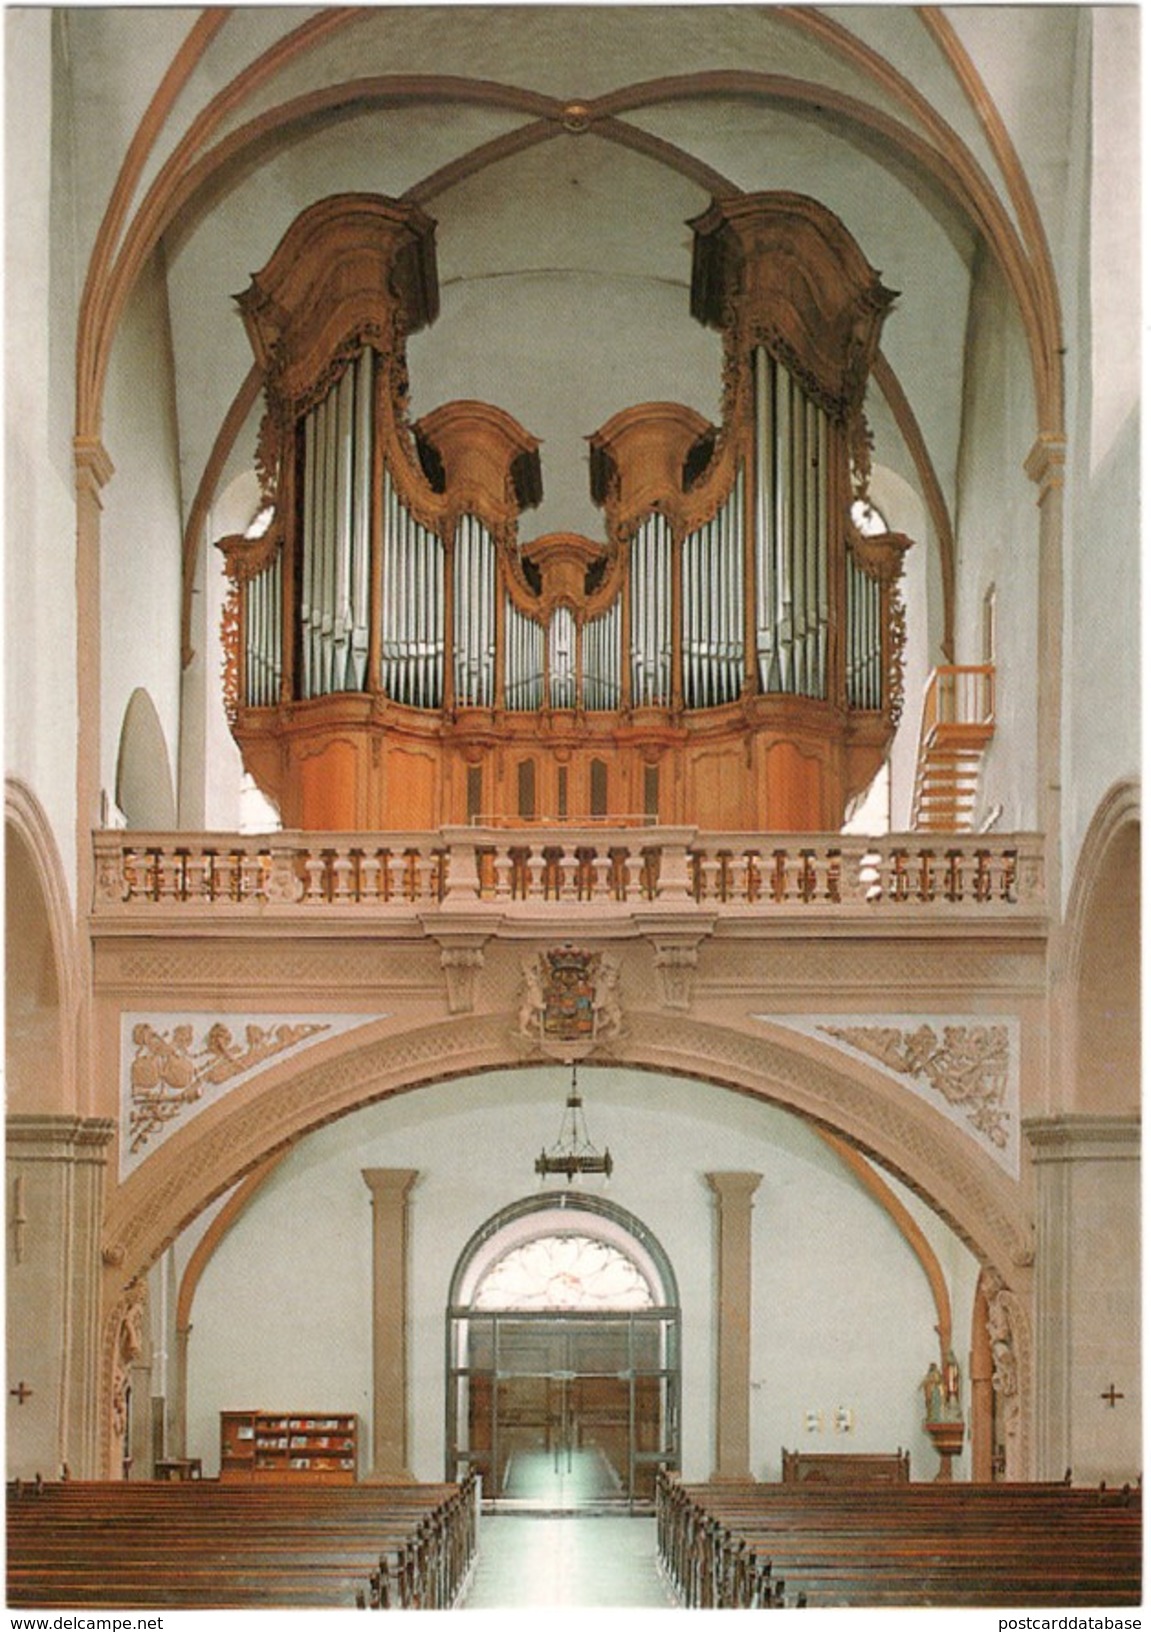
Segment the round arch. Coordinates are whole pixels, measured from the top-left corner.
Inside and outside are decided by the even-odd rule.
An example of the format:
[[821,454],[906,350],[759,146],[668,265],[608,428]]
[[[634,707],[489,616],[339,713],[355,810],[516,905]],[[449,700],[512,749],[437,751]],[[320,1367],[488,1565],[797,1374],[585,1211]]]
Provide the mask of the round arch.
[[[726,1027],[663,1012],[634,1012],[610,1059],[586,1062],[664,1072],[759,1097],[836,1134],[905,1183],[939,1215],[979,1257],[1017,1286],[1031,1263],[1031,1224],[1016,1184],[964,1135],[877,1070],[848,1059],[837,1048],[768,1024]],[[121,1283],[143,1272],[202,1209],[270,1155],[323,1125],[378,1099],[448,1079],[525,1064],[524,1055],[510,1043],[506,1014],[469,1015],[397,1035],[388,1020],[371,1023],[255,1076],[193,1118],[122,1184],[111,1199],[106,1222],[106,1248],[121,1265]]]
[[1068,903],[1063,977],[1068,993],[1066,1008],[1072,1033],[1072,1078],[1066,1085],[1069,1108],[1087,1113],[1135,1113],[1139,1099],[1140,1053],[1141,828],[1139,790],[1132,780],[1116,784],[1101,802],[1085,836]]
[[678,1305],[679,1295],[672,1263],[656,1236],[637,1217],[608,1198],[582,1190],[576,1193],[549,1191],[515,1201],[481,1225],[466,1244],[457,1263],[449,1292],[450,1306],[468,1307],[480,1282],[505,1252],[545,1233],[580,1230],[619,1249],[636,1263],[651,1289],[654,1303]]
[[[756,1030],[755,1035],[665,1014],[629,1013],[628,1034],[599,1065],[608,1070],[647,1071],[726,1091],[796,1115],[817,1133],[837,1130],[833,1148],[851,1165],[852,1152],[865,1152],[914,1191],[997,1276],[1019,1310],[1013,1333],[1020,1372],[1020,1399],[1029,1402],[1030,1221],[1016,1187],[935,1112],[871,1070],[799,1034]],[[105,1240],[106,1309],[114,1310],[161,1252],[204,1207],[246,1175],[245,1200],[258,1189],[257,1164],[292,1148],[305,1136],[367,1106],[465,1078],[547,1063],[509,1046],[507,1016],[494,1013],[388,1037],[387,1022],[374,1022],[233,1090],[231,1097],[198,1113],[112,1195]],[[489,1263],[509,1224],[539,1225],[566,1192],[528,1196],[471,1229],[468,1244],[445,1264],[444,1292],[455,1300],[466,1292],[462,1266],[494,1242],[481,1263]],[[615,1216],[643,1244],[665,1289],[675,1287],[675,1278],[638,1220]],[[593,1214],[611,1225],[614,1204],[592,1191],[585,1195],[585,1220]]]
[[75,976],[70,906],[60,855],[47,816],[34,794],[21,782],[9,778],[5,790],[6,905],[8,959],[6,1000],[10,1111],[75,1111],[76,1106],[61,1102],[75,1081],[75,1051],[73,1026]]

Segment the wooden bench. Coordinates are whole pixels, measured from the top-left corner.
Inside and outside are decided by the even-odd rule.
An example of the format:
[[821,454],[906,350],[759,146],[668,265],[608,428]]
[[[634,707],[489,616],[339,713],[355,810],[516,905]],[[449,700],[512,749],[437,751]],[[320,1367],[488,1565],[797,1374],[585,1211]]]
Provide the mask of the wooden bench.
[[910,1452],[901,1449],[894,1453],[813,1453],[781,1450],[782,1464],[782,1482],[786,1484],[906,1484],[910,1482]]
[[663,1473],[656,1492],[660,1567],[679,1599],[689,1607],[781,1607],[787,1605],[893,1607],[1111,1606],[1141,1602],[1141,1492],[1031,1485],[686,1485]]
[[321,1607],[450,1608],[460,1602],[475,1563],[478,1486],[471,1478],[462,1485],[315,1487],[222,1485],[214,1481],[126,1483],[74,1482],[10,1487],[7,1515],[8,1599],[11,1606],[48,1607],[105,1606],[191,1608]]

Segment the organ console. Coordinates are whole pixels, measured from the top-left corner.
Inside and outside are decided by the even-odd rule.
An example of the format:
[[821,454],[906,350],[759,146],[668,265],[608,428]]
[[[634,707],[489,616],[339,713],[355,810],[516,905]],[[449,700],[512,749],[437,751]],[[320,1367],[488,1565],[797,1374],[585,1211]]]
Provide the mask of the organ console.
[[862,399],[892,296],[839,221],[815,201],[783,192],[717,200],[693,225],[692,316],[723,333],[723,409],[718,427],[682,404],[650,403],[623,410],[588,438],[592,498],[604,513],[604,539],[563,532],[522,539],[521,519],[542,497],[539,443],[506,412],[479,401],[450,402],[410,424],[405,339],[437,316],[434,225],[416,206],[366,194],[329,198],[302,213],[238,303],[265,380],[265,412],[256,456],[264,509],[249,533],[220,540],[232,588],[225,620],[226,700],[246,766],[292,828],[399,831],[470,821],[657,820],[716,829],[837,829],[849,800],[866,787],[886,756],[901,704],[902,609],[897,588],[908,538],[887,532],[865,536],[852,521],[852,505],[866,500],[870,455]]

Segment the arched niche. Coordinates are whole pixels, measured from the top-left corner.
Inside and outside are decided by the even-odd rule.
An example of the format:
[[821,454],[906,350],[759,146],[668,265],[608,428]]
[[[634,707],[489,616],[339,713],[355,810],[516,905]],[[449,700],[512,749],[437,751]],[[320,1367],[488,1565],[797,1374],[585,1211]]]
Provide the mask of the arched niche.
[[59,859],[46,817],[32,795],[16,783],[6,789],[5,880],[6,995],[5,1004],[7,1093],[9,1113],[62,1112],[72,1108],[72,1047],[67,1021],[71,980],[60,950],[69,944],[67,894],[60,873]]
[[1069,973],[1075,1044],[1071,1108],[1084,1113],[1134,1113],[1140,1099],[1141,831],[1136,793],[1130,784],[1121,784],[1102,803],[1085,839],[1069,907],[1070,952]]
[[121,731],[116,777],[116,803],[131,829],[170,831],[176,826],[177,818],[170,759],[162,725],[152,699],[143,688],[137,688],[129,698]]

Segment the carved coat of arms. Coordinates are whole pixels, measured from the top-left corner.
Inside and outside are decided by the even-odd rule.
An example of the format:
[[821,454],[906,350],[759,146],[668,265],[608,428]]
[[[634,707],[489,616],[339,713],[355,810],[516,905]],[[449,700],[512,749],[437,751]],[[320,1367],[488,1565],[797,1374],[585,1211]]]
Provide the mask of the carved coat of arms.
[[523,964],[523,989],[519,1017],[519,1033],[547,1049],[561,1049],[566,1057],[590,1051],[597,1043],[609,1040],[622,1032],[622,1018],[618,995],[619,970],[618,961],[606,954],[566,946],[541,953]]

